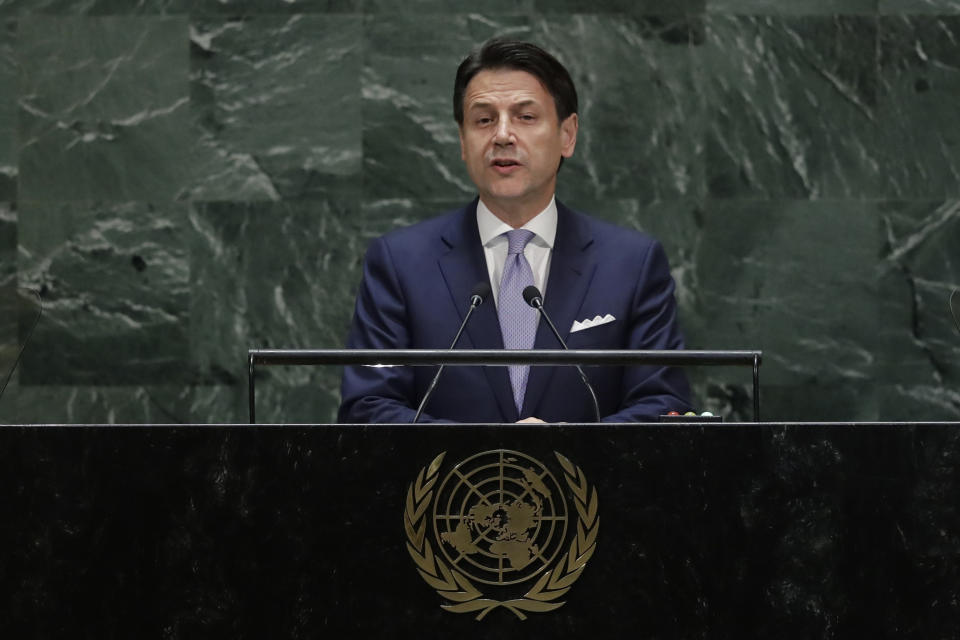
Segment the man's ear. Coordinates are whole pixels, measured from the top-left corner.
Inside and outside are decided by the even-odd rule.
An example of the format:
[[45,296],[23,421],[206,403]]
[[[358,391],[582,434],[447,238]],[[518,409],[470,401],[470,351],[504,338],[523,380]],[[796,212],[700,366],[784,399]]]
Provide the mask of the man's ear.
[[464,148],[464,140],[463,127],[458,125],[458,134],[460,143],[461,153],[461,159],[466,162],[466,158]]
[[561,141],[561,157],[568,158],[572,156],[576,145],[578,126],[578,114],[573,113],[564,120],[560,125]]

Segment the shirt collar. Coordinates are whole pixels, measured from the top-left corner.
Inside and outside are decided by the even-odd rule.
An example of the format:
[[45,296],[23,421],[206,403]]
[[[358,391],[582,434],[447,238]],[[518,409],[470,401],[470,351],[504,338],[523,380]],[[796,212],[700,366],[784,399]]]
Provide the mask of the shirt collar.
[[[536,236],[531,241],[537,241],[549,248],[553,248],[556,234],[558,213],[555,197],[552,197],[546,208],[521,227],[533,232]],[[501,220],[480,200],[477,206],[477,221],[480,238],[483,246],[489,246],[491,242],[514,228]]]

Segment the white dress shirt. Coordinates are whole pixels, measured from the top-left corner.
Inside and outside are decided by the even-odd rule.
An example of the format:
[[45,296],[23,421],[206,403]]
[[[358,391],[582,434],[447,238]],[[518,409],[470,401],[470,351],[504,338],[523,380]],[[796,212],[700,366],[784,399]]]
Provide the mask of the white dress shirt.
[[[524,254],[532,269],[535,284],[545,299],[550,260],[556,234],[558,213],[555,199],[553,197],[545,209],[521,227],[536,234],[525,246]],[[501,220],[480,200],[477,207],[477,220],[480,239],[483,246],[494,300],[497,304],[499,293],[499,288],[508,251],[508,240],[504,234],[514,228]]]

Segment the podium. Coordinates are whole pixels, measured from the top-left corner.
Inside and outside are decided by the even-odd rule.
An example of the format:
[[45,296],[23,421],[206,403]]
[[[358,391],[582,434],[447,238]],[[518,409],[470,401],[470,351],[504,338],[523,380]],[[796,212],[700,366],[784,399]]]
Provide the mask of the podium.
[[753,400],[754,421],[760,420],[760,392],[759,369],[762,359],[762,351],[700,350],[555,350],[537,349],[527,350],[483,349],[443,350],[415,349],[249,349],[248,354],[248,403],[250,424],[256,423],[256,365],[306,366],[353,365],[378,367],[389,366],[424,366],[439,365],[441,369],[449,365],[484,366],[524,365],[537,366],[635,366],[640,364],[677,367],[694,366],[739,366],[752,368]]
[[[726,424],[452,425],[32,425],[0,427],[1,637],[191,638],[396,637],[501,638],[952,637],[960,620],[960,423],[817,424],[730,423]],[[483,549],[504,575],[528,561],[526,582],[500,585],[483,582],[482,559],[469,545]],[[445,597],[439,562],[467,579],[480,595]],[[414,556],[420,526],[431,547],[437,579],[429,581]],[[563,605],[543,612],[517,605],[525,620],[503,602],[523,600]],[[528,597],[548,570],[553,584]],[[487,478],[505,474],[503,495]],[[456,613],[442,606],[467,602],[472,609]],[[553,525],[559,545],[539,536]],[[461,524],[473,536],[457,537]]]

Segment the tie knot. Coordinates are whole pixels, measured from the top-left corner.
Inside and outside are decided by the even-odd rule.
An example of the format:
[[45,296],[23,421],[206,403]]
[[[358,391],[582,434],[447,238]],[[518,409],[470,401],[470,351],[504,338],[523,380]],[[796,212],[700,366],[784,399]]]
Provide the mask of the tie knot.
[[516,229],[507,232],[508,246],[508,254],[518,254],[523,253],[526,244],[534,237],[535,233],[527,229]]

